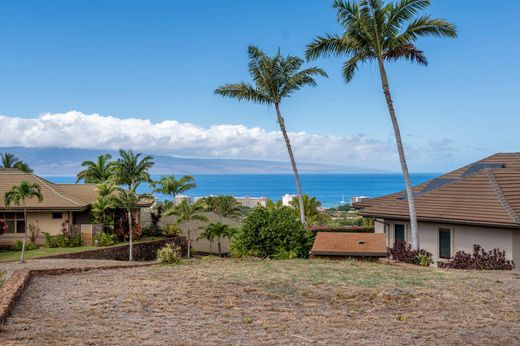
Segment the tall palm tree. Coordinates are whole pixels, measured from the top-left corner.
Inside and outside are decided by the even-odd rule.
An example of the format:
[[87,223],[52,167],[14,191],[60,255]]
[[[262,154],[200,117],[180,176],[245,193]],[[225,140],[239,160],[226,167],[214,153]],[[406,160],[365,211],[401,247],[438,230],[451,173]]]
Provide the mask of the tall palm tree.
[[22,181],[19,186],[13,186],[10,190],[5,193],[4,198],[4,203],[6,208],[8,208],[13,204],[17,206],[21,206],[23,209],[25,223],[24,224],[24,235],[21,254],[20,263],[24,263],[24,256],[28,232],[27,212],[26,205],[26,199],[37,198],[41,202],[43,198],[39,184],[31,183],[26,181]]
[[313,87],[317,85],[314,76],[320,76],[327,77],[327,75],[323,70],[316,67],[307,68],[302,70],[303,60],[298,57],[292,56],[282,56],[279,50],[273,57],[267,56],[264,52],[255,46],[249,46],[248,50],[249,62],[248,66],[250,74],[254,84],[247,83],[243,82],[223,85],[215,90],[216,94],[226,97],[234,98],[240,101],[245,100],[260,104],[270,105],[274,105],[278,123],[286,145],[295,179],[297,191],[300,203],[302,205],[300,218],[302,223],[305,223],[305,216],[303,210],[302,194],[298,172],[294,156],[288,134],[285,126],[285,122],[280,110],[280,106],[283,100],[291,95],[295,91],[299,90],[305,86],[311,86]]
[[222,220],[223,217],[230,218],[236,218],[241,215],[240,203],[232,196],[228,196],[222,195],[215,197],[206,197],[209,199],[206,203],[206,208],[219,216],[219,220]]
[[82,162],[81,166],[86,168],[78,173],[76,183],[82,180],[86,183],[97,183],[95,184],[105,183],[113,177],[114,169],[114,164],[111,160],[112,156],[109,154],[98,155],[96,162],[88,160]]
[[131,150],[126,151],[120,148],[119,152],[120,156],[118,160],[114,162],[114,172],[116,183],[127,186],[126,190],[119,188],[119,199],[127,211],[129,227],[129,260],[133,261],[133,244],[132,211],[139,200],[139,196],[136,192],[139,185],[144,182],[151,182],[149,171],[154,164],[152,156],[145,156],[141,158],[142,153],[135,153]]
[[204,228],[197,239],[199,240],[201,239],[205,239],[209,241],[209,250],[210,256],[212,253],[212,247],[215,236],[212,228],[207,227],[205,228]]
[[195,180],[193,176],[185,175],[178,179],[173,175],[163,177],[158,181],[154,183],[155,187],[154,192],[160,193],[165,195],[172,196],[172,202],[176,203],[175,202],[175,197],[180,194],[196,187]]
[[[315,197],[311,197],[306,194],[303,197],[305,210],[305,214],[308,225],[312,225],[324,219],[325,215],[319,212],[319,208],[321,207],[321,203]],[[297,214],[299,214],[299,204],[297,198],[293,198],[293,199],[290,203],[292,207],[296,210]]]
[[217,237],[218,253],[219,257],[223,256],[222,255],[221,246],[221,239],[224,238],[231,238],[234,232],[234,229],[228,225],[218,222],[216,223],[212,223],[208,225],[205,229],[205,233],[206,232],[213,237],[211,238]]
[[333,5],[337,12],[337,20],[342,27],[344,31],[341,35],[333,34],[318,37],[307,46],[306,55],[307,59],[311,60],[327,56],[345,56],[349,59],[343,64],[343,76],[346,82],[350,82],[354,77],[359,65],[366,62],[376,62],[379,68],[381,82],[396,140],[397,148],[406,188],[407,199],[409,207],[413,249],[419,249],[419,244],[415,206],[415,201],[398,123],[393,104],[385,65],[386,61],[406,60],[427,66],[427,59],[423,52],[416,47],[416,42],[419,37],[430,36],[455,38],[457,34],[455,26],[447,21],[440,19],[434,19],[429,16],[419,16],[418,12],[430,6],[430,0],[402,0],[385,4],[384,0],[362,0],[358,2],[351,1],[335,0]]
[[191,227],[193,221],[201,221],[206,222],[208,219],[202,213],[204,209],[203,205],[198,203],[192,204],[189,203],[185,200],[184,200],[176,206],[169,210],[165,211],[165,215],[177,215],[177,223],[186,223],[188,227],[187,233],[188,239],[188,259],[191,255],[191,241],[192,243],[191,234]]
[[28,164],[18,159],[14,154],[8,153],[2,153],[4,154],[0,154],[0,168],[13,168],[28,173],[32,173],[33,171],[29,166]]

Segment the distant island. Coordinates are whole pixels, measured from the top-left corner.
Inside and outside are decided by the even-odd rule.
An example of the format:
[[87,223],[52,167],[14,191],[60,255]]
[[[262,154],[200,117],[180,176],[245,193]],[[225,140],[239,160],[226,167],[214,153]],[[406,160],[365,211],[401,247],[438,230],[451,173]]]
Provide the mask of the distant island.
[[[271,161],[261,160],[213,158],[189,158],[152,154],[156,163],[150,173],[157,174],[262,174],[275,174],[292,173],[291,168],[288,162]],[[117,158],[117,151],[82,149],[60,148],[39,148],[5,147],[0,148],[0,152],[9,152],[26,162],[40,175],[57,175],[61,176],[76,175],[81,169],[81,162],[88,160],[94,160],[99,154],[109,153]],[[337,164],[330,164],[299,162],[299,170],[303,173],[381,173],[382,171],[361,167]]]

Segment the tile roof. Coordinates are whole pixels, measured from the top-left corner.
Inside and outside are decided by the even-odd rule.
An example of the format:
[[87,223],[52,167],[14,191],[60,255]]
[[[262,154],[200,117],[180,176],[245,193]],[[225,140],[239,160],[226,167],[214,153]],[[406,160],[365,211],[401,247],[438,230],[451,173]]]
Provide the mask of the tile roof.
[[386,256],[387,252],[384,233],[357,233],[335,232],[318,232],[311,251],[311,255],[318,256]]
[[[41,203],[35,198],[26,200],[26,204],[28,209],[57,210],[85,210],[97,199],[96,184],[56,184],[30,173],[26,173],[15,169],[0,169],[0,209],[5,209],[3,198],[4,194],[14,186],[19,184],[23,181],[27,181],[31,183],[35,183],[39,185],[44,198]],[[138,203],[138,207],[149,207],[153,202],[153,200],[143,200]],[[11,209],[18,209],[18,207],[12,204]]]
[[[416,209],[418,220],[424,221],[487,225],[492,226],[520,227],[520,153],[499,153],[414,187]],[[397,193],[366,200],[354,205],[360,210],[360,214],[365,216],[404,219],[409,219],[408,201],[402,191]],[[436,181],[441,183],[430,189],[426,188]]]

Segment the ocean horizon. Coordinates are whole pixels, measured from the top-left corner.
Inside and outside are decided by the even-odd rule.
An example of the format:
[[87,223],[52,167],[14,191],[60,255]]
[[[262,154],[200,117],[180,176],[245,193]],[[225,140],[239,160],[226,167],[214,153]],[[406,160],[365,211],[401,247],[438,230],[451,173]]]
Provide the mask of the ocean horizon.
[[[375,197],[404,190],[404,181],[402,175],[398,173],[358,173],[328,174],[301,174],[300,177],[303,193],[317,198],[323,206],[328,208],[340,205],[343,199],[348,204],[351,197],[358,196]],[[267,197],[275,201],[281,199],[284,194],[297,194],[293,174],[202,174],[194,176],[198,187],[189,191],[185,195],[196,197],[212,195],[231,195],[237,197],[247,196],[252,197]],[[416,173],[411,175],[412,184],[416,185],[440,175],[438,173]],[[76,176],[42,176],[55,183],[75,183]],[[138,189],[138,193],[150,193],[151,189],[148,184],[143,184]],[[163,200],[168,197],[161,194],[154,194],[158,200]],[[152,175],[153,180],[158,180],[162,175]]]

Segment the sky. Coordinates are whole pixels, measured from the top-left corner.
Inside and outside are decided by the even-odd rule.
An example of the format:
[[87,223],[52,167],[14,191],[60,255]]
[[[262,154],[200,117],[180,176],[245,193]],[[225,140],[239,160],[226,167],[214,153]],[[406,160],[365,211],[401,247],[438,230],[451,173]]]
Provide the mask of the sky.
[[[330,0],[197,1],[0,0],[0,146],[96,148],[101,149],[132,148],[148,152],[182,156],[287,160],[287,156],[272,108],[218,97],[213,92],[215,88],[229,82],[248,81],[246,48],[253,43],[271,55],[279,48],[282,53],[303,56],[306,45],[319,34],[341,32]],[[430,64],[424,67],[402,62],[389,64],[387,70],[411,170],[418,172],[440,172],[455,168],[497,152],[519,151],[520,112],[518,106],[520,70],[520,38],[517,25],[520,2],[504,0],[490,2],[481,0],[465,1],[434,0],[426,13],[449,20],[458,27],[458,39],[420,39],[417,44],[428,56]],[[318,78],[318,87],[302,89],[285,102],[282,109],[298,161],[328,162],[393,171],[399,170],[392,130],[380,84],[377,66],[369,64],[363,66],[352,83],[346,85],[341,76],[342,57],[312,61],[304,66],[318,66],[326,70],[330,78]]]

